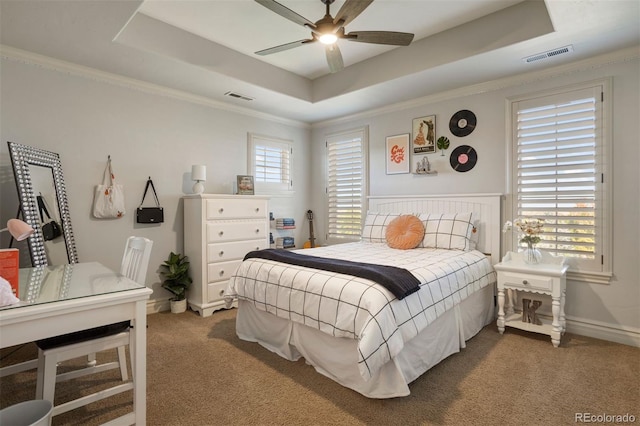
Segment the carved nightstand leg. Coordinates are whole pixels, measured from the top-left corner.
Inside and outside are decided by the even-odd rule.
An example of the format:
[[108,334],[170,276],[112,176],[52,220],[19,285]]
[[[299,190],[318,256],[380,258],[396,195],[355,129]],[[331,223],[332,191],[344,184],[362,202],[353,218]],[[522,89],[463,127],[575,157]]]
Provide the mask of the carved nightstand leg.
[[498,288],[498,317],[497,324],[499,333],[503,335],[505,328],[505,320],[504,305],[504,301],[505,297],[503,288]]
[[563,335],[566,330],[566,324],[565,309],[566,291],[567,290],[563,289],[561,297],[560,306],[560,324],[562,331]]
[[552,325],[551,340],[554,347],[558,347],[560,343],[560,339],[562,331],[560,322],[561,304],[561,297],[552,297],[552,308],[553,320]]

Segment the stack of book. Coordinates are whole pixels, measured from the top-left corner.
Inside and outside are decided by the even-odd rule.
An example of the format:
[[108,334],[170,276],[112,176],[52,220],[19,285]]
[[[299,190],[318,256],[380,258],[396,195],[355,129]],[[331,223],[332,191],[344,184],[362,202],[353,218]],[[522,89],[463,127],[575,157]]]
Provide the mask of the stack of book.
[[295,227],[295,220],[292,218],[280,218],[276,219],[276,228],[279,229],[294,229]]
[[295,248],[294,238],[292,237],[278,237],[276,240],[276,248],[288,249],[289,248]]

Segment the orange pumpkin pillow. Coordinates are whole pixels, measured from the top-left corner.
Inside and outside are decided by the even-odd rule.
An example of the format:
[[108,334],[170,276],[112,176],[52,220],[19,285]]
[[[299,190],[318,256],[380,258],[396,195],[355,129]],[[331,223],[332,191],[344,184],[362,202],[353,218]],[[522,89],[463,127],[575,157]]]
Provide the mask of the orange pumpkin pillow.
[[425,231],[424,225],[420,219],[413,215],[401,215],[391,221],[386,229],[385,235],[386,241],[389,247],[403,250],[416,248],[421,243],[424,237]]

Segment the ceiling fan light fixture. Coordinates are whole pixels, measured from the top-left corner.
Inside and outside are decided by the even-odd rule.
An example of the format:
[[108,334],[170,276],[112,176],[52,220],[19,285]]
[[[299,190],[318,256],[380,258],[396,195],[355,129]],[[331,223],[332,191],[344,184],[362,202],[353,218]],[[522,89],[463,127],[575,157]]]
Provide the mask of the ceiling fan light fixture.
[[335,34],[331,33],[327,33],[319,36],[318,39],[320,42],[326,45],[330,45],[335,43],[336,42],[338,38]]

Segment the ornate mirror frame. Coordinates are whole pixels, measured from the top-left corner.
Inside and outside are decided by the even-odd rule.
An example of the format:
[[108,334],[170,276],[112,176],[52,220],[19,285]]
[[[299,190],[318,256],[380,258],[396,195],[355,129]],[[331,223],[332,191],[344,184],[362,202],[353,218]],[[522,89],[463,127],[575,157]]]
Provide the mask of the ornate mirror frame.
[[35,231],[33,235],[27,239],[33,266],[44,266],[48,265],[47,255],[45,250],[44,239],[38,220],[39,211],[31,177],[30,165],[34,165],[48,168],[52,170],[62,229],[69,263],[77,263],[78,259],[71,222],[65,184],[59,154],[33,147],[12,142],[8,142],[9,150],[13,168],[23,220],[33,227]]

